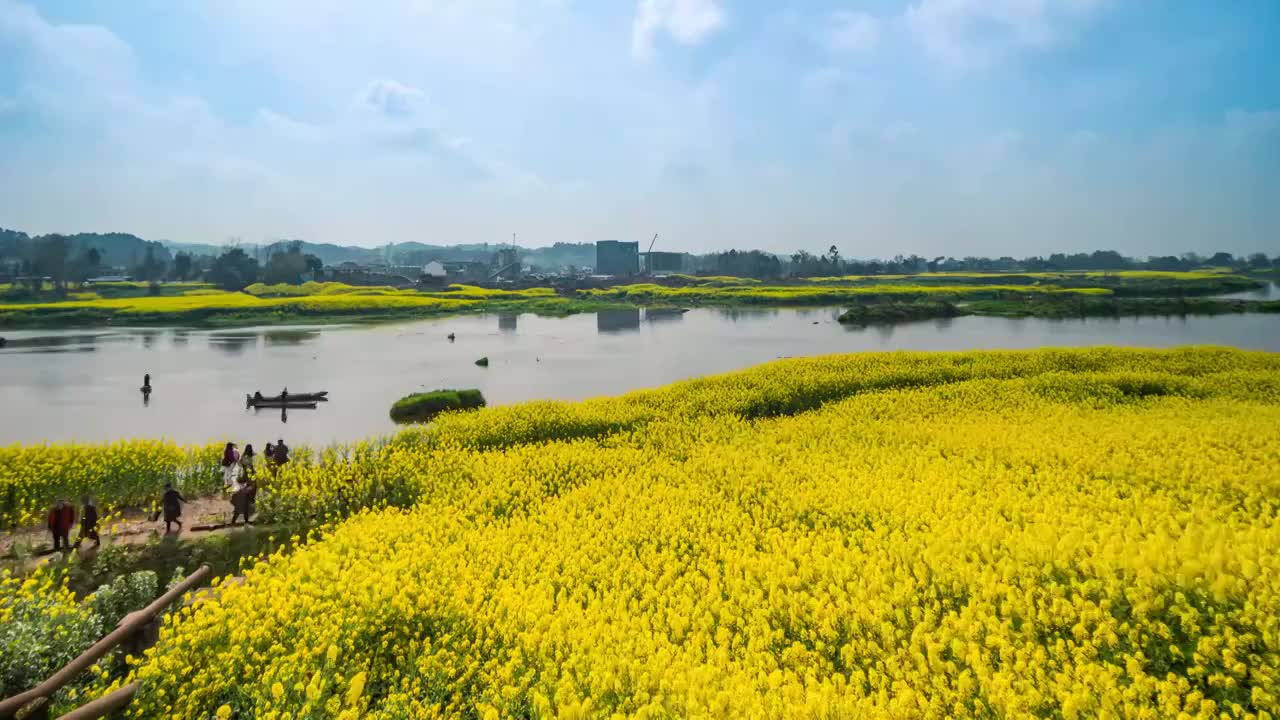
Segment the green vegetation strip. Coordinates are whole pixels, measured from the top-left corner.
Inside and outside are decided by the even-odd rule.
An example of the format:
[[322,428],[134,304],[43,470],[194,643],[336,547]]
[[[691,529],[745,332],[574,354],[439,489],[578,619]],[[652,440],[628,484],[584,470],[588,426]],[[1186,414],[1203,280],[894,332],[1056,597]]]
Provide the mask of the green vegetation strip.
[[896,276],[853,276],[767,285],[756,281],[724,277],[678,277],[663,283],[640,283],[562,292],[546,287],[511,290],[458,285],[435,291],[308,282],[300,285],[251,285],[242,292],[219,291],[201,283],[104,286],[67,294],[57,301],[0,301],[0,327],[76,327],[110,325],[153,325],[220,326],[340,322],[372,322],[477,312],[523,312],[555,317],[616,307],[851,306],[848,322],[891,322],[968,314],[1052,317],[1103,315],[1218,314],[1238,312],[1276,312],[1270,303],[1203,297],[1263,287],[1256,279],[1208,272],[1130,272],[1126,273],[1030,273],[1020,274],[930,273]]
[[426,422],[443,412],[478,408],[486,406],[485,399],[478,389],[462,389],[460,390],[440,390],[422,393],[414,393],[398,400],[390,410],[390,418],[398,423]]

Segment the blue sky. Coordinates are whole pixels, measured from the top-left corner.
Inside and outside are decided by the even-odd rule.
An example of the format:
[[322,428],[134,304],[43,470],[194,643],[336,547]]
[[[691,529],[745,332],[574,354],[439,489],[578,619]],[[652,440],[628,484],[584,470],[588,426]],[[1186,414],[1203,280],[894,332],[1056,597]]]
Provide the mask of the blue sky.
[[412,240],[437,243],[503,241],[516,231],[524,244],[661,236],[663,245],[703,252],[737,246],[786,252],[837,245],[846,256],[1025,254],[1112,248],[1139,255],[1188,251],[1280,252],[1280,4],[1274,0],[861,0],[639,0],[635,2],[562,0],[0,0],[0,225],[36,232],[129,230],[145,237],[204,242],[290,238],[363,245]]

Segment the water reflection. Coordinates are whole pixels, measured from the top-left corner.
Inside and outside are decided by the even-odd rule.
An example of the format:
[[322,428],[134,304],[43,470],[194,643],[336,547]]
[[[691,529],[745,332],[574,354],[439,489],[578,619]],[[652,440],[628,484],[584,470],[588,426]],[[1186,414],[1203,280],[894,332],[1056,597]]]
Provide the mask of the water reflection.
[[265,331],[262,336],[266,346],[297,346],[318,339],[321,332],[311,329],[279,329]]
[[190,336],[189,331],[182,329],[174,329],[171,333],[170,343],[172,347],[184,347],[188,344]]
[[683,319],[686,310],[678,308],[649,308],[644,310],[644,321],[651,323],[666,323],[679,321]]
[[776,316],[780,313],[778,309],[760,308],[743,308],[731,307],[729,308],[718,308],[716,311],[720,318],[733,322],[755,320]]
[[145,349],[151,349],[154,345],[156,340],[160,335],[160,331],[156,330],[141,330],[136,332],[141,341],[141,346]]
[[210,334],[208,338],[209,347],[234,355],[240,355],[251,346],[256,346],[258,341],[258,335],[228,334]]
[[10,338],[5,345],[5,349],[22,353],[46,353],[89,352],[93,351],[99,340],[104,335],[88,334],[77,334],[75,335],[37,336],[22,338]]
[[1280,299],[1280,283],[1272,282],[1267,282],[1262,288],[1213,296],[1216,298],[1225,299],[1262,300]]
[[640,326],[640,308],[602,311],[596,313],[597,321],[597,332],[603,334],[638,330]]
[[519,314],[515,313],[498,313],[498,327],[501,332],[513,332],[517,330],[517,327]]

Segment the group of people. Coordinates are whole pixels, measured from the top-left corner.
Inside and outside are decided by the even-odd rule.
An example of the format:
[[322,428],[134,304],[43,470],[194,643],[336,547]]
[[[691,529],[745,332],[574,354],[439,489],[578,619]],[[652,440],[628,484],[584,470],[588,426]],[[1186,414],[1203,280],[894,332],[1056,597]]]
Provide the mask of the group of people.
[[70,531],[76,525],[76,510],[68,500],[64,499],[54,506],[48,515],[48,528],[53,537],[53,550],[69,551],[74,548],[79,548],[86,538],[93,540],[95,548],[101,544],[97,529],[99,517],[96,505],[92,497],[85,495],[83,499],[80,517],[80,531],[74,547],[69,540]]
[[[256,461],[258,456],[251,444],[246,444],[243,453],[239,452],[235,443],[227,442],[221,462],[225,486],[230,495],[233,511],[231,524],[235,525],[241,517],[247,525],[254,511],[258,486]],[[53,551],[78,549],[86,538],[92,540],[95,548],[101,544],[98,531],[99,513],[94,498],[85,495],[79,517],[80,531],[75,545],[70,542],[69,536],[77,521],[76,508],[66,499],[61,500],[50,510],[46,526],[53,537]],[[182,505],[188,502],[171,483],[166,483],[158,512],[151,518],[156,521],[163,514],[166,535],[170,533],[174,524],[182,530]],[[268,467],[273,473],[281,466],[289,462],[290,449],[282,439],[274,443],[268,443],[263,454]]]
[[[235,443],[229,442],[225,446],[222,461],[225,488],[230,492],[233,511],[231,522],[233,526],[241,516],[248,525],[254,509],[258,486],[256,474],[257,455],[252,444],[246,444],[242,454]],[[272,472],[289,462],[289,449],[282,439],[275,444],[267,443],[263,456]]]

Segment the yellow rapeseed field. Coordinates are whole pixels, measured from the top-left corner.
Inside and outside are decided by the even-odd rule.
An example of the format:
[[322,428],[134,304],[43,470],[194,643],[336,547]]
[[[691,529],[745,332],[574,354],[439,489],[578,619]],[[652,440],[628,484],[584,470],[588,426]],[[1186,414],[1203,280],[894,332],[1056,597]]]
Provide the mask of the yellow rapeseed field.
[[1158,351],[1095,349],[940,354],[892,353],[795,360],[622,397],[575,404],[543,403],[452,416],[384,444],[356,448],[282,477],[277,500],[352,513],[294,552],[265,558],[219,596],[173,616],[132,676],[142,687],[130,713],[142,718],[691,717],[1148,717],[1276,717],[1280,712],[1280,356],[1213,349]]
[[44,445],[18,445],[0,446],[0,525],[8,527],[41,523],[52,504],[64,499],[78,505],[82,495],[91,494],[106,508],[149,505],[158,499],[165,482],[172,482],[183,492],[195,495],[212,491],[221,485],[220,460],[223,447],[215,443],[204,446],[186,447],[162,440],[137,439],[103,444],[60,443]]

